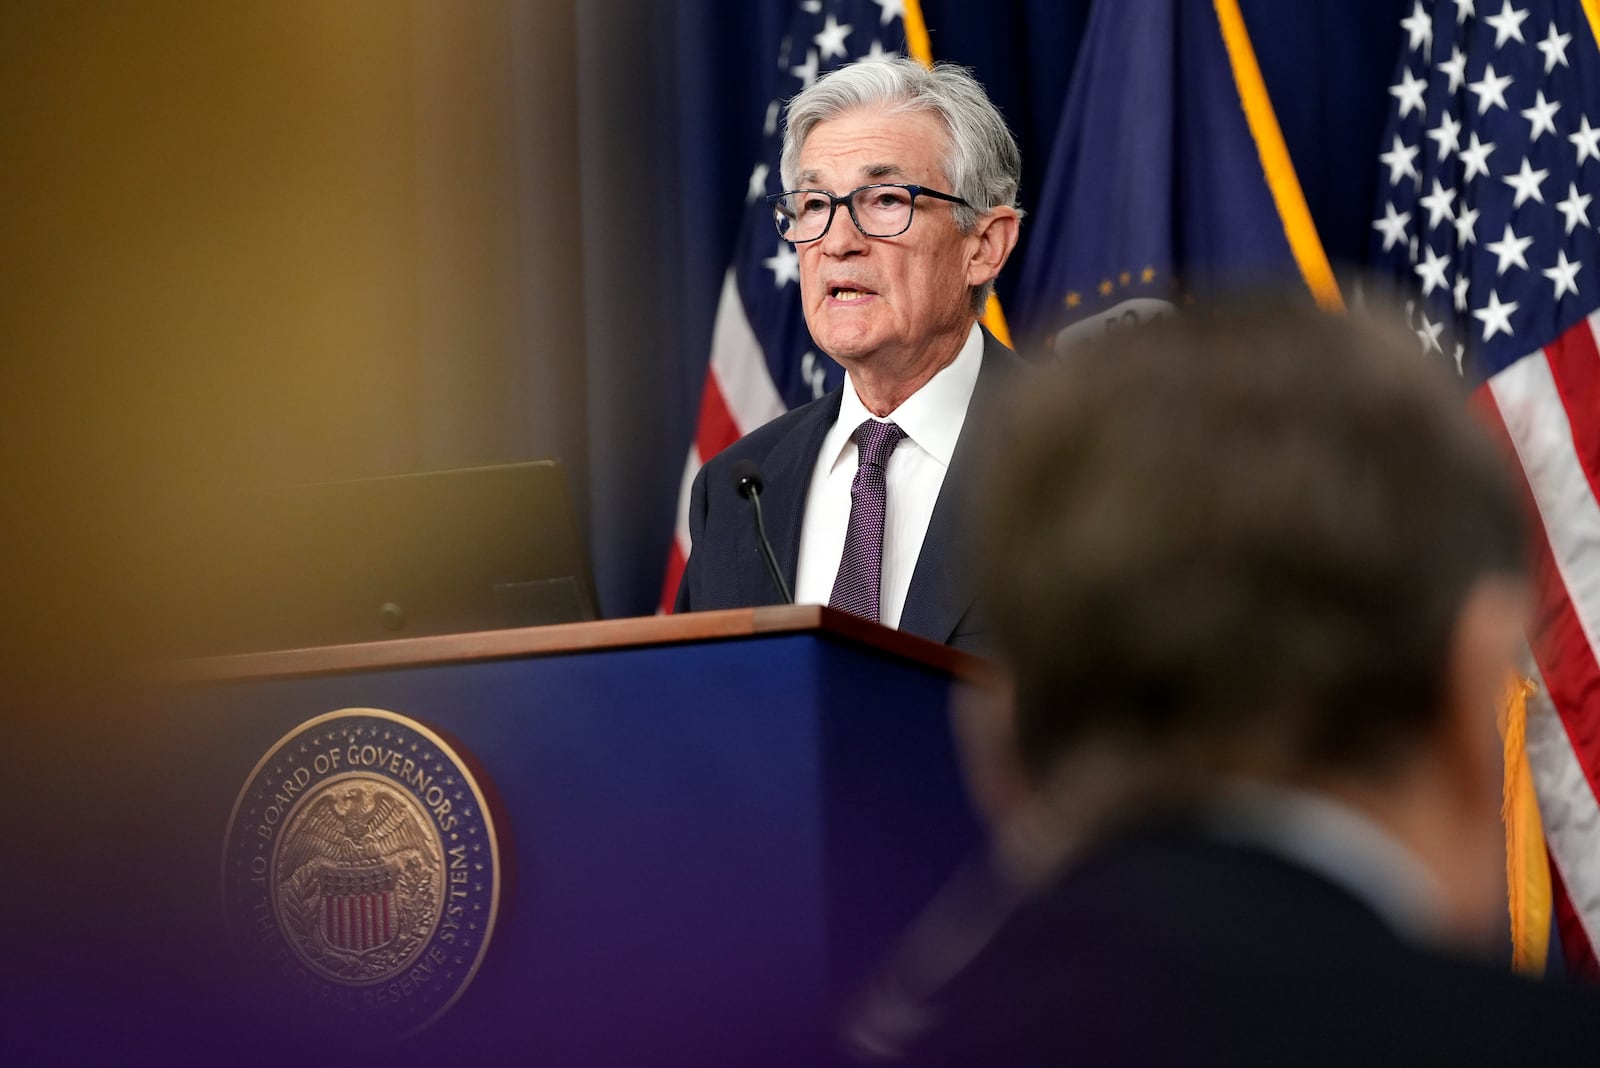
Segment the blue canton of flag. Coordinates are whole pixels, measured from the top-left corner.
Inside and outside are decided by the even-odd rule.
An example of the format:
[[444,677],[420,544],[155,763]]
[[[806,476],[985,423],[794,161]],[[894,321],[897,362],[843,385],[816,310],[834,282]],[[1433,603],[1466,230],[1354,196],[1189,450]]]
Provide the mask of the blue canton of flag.
[[1159,314],[1195,291],[1300,274],[1322,302],[1337,306],[1339,296],[1284,147],[1236,0],[1201,5],[1182,0],[1095,5],[1072,80],[1010,313],[1019,338],[1030,347],[1050,339],[1059,348],[1077,336]]
[[1537,604],[1528,669],[1537,686],[1527,705],[1526,752],[1548,848],[1552,904],[1567,965],[1574,972],[1600,978],[1594,951],[1600,932],[1600,473],[1600,350],[1596,344],[1600,287],[1594,195],[1600,170],[1600,62],[1594,23],[1600,5],[1572,0],[1414,0],[1391,96],[1393,108],[1380,155],[1383,196],[1374,228],[1374,260],[1415,287],[1409,310],[1421,344],[1434,358],[1448,360],[1475,388],[1479,409],[1516,456],[1543,530],[1534,548]]
[[770,70],[761,157],[754,162],[744,194],[745,208],[733,263],[725,276],[714,325],[711,357],[696,431],[681,482],[676,531],[661,602],[662,611],[670,610],[689,550],[687,513],[691,482],[702,463],[742,436],[793,407],[819,397],[842,381],[843,369],[813,348],[799,301],[799,260],[795,248],[778,236],[765,195],[782,191],[779,169],[783,103],[829,70],[860,59],[896,54],[905,37],[904,19],[907,0],[802,0],[790,4],[791,14]]
[[1585,182],[1585,162],[1600,163],[1600,93],[1592,37],[1577,2],[1500,1],[1502,10],[1477,12],[1472,0],[1425,5],[1418,0],[1403,23],[1408,39],[1390,93],[1395,103],[1384,139],[1382,216],[1374,221],[1374,262],[1414,279],[1420,295],[1412,310],[1420,340],[1430,352],[1446,356],[1476,384],[1563,334],[1599,304],[1600,280],[1595,277],[1596,234],[1590,220],[1594,169]]

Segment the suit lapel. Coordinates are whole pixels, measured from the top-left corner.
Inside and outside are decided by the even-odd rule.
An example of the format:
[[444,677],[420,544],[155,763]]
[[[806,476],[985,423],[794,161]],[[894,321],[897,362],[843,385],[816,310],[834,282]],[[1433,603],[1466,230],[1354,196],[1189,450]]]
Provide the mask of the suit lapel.
[[973,518],[971,508],[981,473],[981,453],[983,432],[980,428],[1013,372],[1023,364],[1020,358],[985,331],[983,361],[966,416],[919,555],[898,629],[943,643],[948,641],[976,598],[977,572],[966,548]]
[[[795,588],[802,523],[813,471],[824,438],[838,416],[842,393],[838,390],[809,406],[803,415],[760,461],[766,487],[762,497],[764,522],[778,565],[791,591]],[[760,555],[752,523],[746,534],[747,551],[740,554],[747,563],[741,570],[740,581],[744,604],[778,603],[779,597]]]

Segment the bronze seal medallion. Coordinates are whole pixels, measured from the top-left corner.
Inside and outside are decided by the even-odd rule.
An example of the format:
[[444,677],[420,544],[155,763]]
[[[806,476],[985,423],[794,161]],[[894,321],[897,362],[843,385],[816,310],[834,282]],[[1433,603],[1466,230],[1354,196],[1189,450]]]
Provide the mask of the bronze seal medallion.
[[498,913],[501,865],[492,818],[479,785],[467,765],[445,741],[422,724],[390,711],[352,707],[315,717],[288,733],[260,760],[241,791],[229,821],[224,847],[223,886],[230,927],[252,973],[275,977],[286,990],[304,995],[324,1013],[355,1015],[379,1024],[384,1035],[413,1033],[442,1015],[462,994],[481,965]]

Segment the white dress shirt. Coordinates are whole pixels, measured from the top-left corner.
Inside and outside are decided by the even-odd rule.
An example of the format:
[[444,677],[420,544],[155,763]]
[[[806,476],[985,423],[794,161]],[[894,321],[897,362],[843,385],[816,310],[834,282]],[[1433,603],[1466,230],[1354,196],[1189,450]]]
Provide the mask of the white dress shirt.
[[[886,468],[886,512],[880,590],[880,623],[897,628],[925,536],[966,415],[982,362],[983,336],[976,322],[955,360],[942,369],[886,418],[905,431]],[[865,408],[847,375],[838,418],[823,440],[808,492],[800,541],[795,593],[796,603],[828,604],[844,547],[851,505],[850,491],[858,466],[858,451],[852,435],[862,421],[876,417]]]

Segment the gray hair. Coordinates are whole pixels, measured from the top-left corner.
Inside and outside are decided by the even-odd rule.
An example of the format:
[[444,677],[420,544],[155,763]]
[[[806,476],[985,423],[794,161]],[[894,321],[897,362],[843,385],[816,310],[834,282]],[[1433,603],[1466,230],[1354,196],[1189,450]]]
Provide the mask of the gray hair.
[[[930,69],[909,58],[896,56],[858,61],[827,73],[788,101],[780,169],[785,190],[796,186],[800,152],[807,138],[818,124],[856,110],[879,109],[888,113],[924,111],[935,113],[949,133],[943,167],[951,191],[973,207],[954,206],[953,214],[959,230],[970,233],[978,217],[998,206],[1016,207],[1021,167],[1020,149],[1002,117],[969,69],[941,62]],[[973,288],[974,307],[981,310],[993,283]]]

